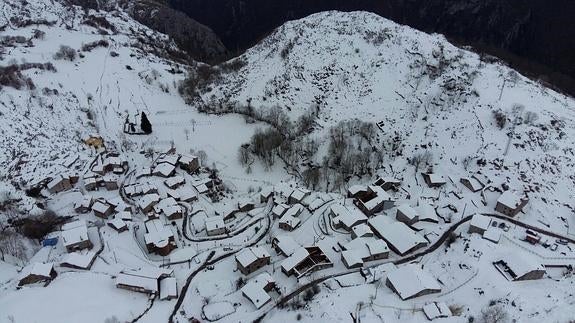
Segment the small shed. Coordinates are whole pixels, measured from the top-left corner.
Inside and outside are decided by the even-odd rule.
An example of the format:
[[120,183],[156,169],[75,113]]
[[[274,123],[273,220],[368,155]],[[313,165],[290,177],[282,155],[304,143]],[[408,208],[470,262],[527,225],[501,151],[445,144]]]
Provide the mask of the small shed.
[[428,320],[433,320],[439,318],[444,318],[451,317],[452,313],[446,303],[442,302],[432,302],[423,306],[423,311]]
[[474,214],[472,217],[468,231],[468,233],[477,233],[481,235],[483,235],[486,230],[490,227],[491,219],[488,217],[484,215],[480,214]]

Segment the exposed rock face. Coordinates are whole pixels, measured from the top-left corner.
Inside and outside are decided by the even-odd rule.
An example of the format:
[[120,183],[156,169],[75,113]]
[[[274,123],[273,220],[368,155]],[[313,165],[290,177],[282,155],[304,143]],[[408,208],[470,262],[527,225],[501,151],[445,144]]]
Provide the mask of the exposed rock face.
[[298,0],[280,1],[258,0],[168,0],[172,7],[185,13],[214,30],[229,49],[235,50],[248,48],[287,20],[297,19],[319,11],[332,10],[352,11],[357,10],[371,11],[399,23],[405,24],[424,31],[441,33],[461,43],[472,45],[511,62],[513,66],[536,77],[544,76],[565,90],[575,93],[575,26],[571,21],[575,8],[575,2],[568,0],[557,0],[552,3],[544,0],[412,0]]

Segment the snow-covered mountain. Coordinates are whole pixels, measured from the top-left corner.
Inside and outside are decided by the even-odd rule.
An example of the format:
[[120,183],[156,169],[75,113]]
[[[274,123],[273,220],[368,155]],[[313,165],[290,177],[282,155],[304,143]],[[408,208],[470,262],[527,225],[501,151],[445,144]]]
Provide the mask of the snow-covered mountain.
[[[239,104],[268,109],[277,104],[294,120],[314,105],[319,105],[319,115],[313,136],[327,143],[328,130],[339,122],[355,118],[380,124],[379,145],[389,152],[396,135],[404,146],[401,159],[391,155],[382,163],[388,172],[402,173],[406,165],[405,160],[425,150],[431,152],[435,169],[455,179],[478,170],[496,182],[505,183],[518,189],[525,189],[540,210],[533,215],[533,222],[540,220],[560,231],[569,226],[561,219],[571,218],[574,185],[573,160],[575,102],[572,98],[564,96],[518,74],[490,57],[484,57],[449,44],[442,35],[429,35],[405,26],[398,25],[374,14],[359,12],[348,13],[327,12],[313,15],[301,20],[289,22],[239,58],[248,63],[236,73],[227,74],[201,95],[206,106],[215,108]],[[498,126],[493,111],[501,111],[508,121],[502,130]],[[323,155],[315,156],[318,163]]]
[[[105,11],[86,10],[55,0],[4,0],[0,7],[0,229],[20,237],[13,222],[48,211],[87,222],[87,240],[94,240],[91,269],[82,270],[61,264],[82,258],[63,246],[65,228],[57,228],[48,237],[62,240],[45,245],[28,238],[18,257],[2,249],[0,265],[0,322],[118,322],[182,322],[200,318],[229,322],[349,320],[349,314],[364,321],[419,322],[424,319],[423,306],[436,299],[451,305],[456,323],[481,318],[483,309],[506,305],[506,315],[520,322],[563,321],[571,319],[573,278],[566,265],[573,262],[574,190],[575,101],[522,76],[493,59],[454,46],[439,35],[429,35],[364,12],[325,12],[287,23],[239,57],[214,68],[189,60],[170,38],[135,21],[121,8]],[[389,193],[400,203],[419,208],[428,203],[436,222],[417,223],[417,234],[431,246],[416,258],[394,252],[374,264],[405,266],[407,262],[430,271],[441,284],[442,293],[403,301],[382,280],[374,284],[339,259],[350,233],[334,227],[330,207],[340,204],[361,213],[343,191],[352,185],[373,183],[376,172],[401,179],[401,189]],[[275,251],[264,268],[278,282],[270,303],[260,304],[245,294],[262,295],[255,274],[243,275],[233,256],[253,245],[272,250],[272,237],[292,237],[292,245],[319,246],[334,266],[297,279],[282,271],[287,257]],[[528,283],[507,281],[492,264],[509,253],[519,253],[560,269],[549,269],[547,278]],[[282,139],[293,142],[289,161],[284,150],[272,166],[254,157],[249,166],[242,165],[240,147],[258,134],[261,142],[270,129],[280,129]],[[101,136],[108,150],[115,152],[128,163],[120,167],[116,183],[91,192],[86,185],[104,161],[104,153],[96,153],[83,140],[92,133]],[[177,202],[184,219],[169,219],[163,206],[157,214],[125,190],[131,183],[156,188],[162,206],[175,194],[171,186],[181,186],[196,199]],[[139,268],[148,275],[158,274],[162,291],[177,283],[175,296],[155,298],[116,287],[119,275]],[[527,192],[530,201],[514,221],[492,212],[503,189]],[[24,190],[37,182],[71,172],[80,175],[79,184],[61,192],[43,191],[39,198],[24,195]],[[486,213],[493,218],[502,241],[497,245],[468,230],[469,214]],[[48,266],[20,268],[29,263],[54,263],[57,274],[47,287],[18,286],[22,275]],[[356,131],[349,142],[343,140],[353,165],[345,179],[331,163],[334,138],[349,135],[341,128]],[[202,170],[189,173],[166,165],[179,154],[164,155],[167,151],[202,156]],[[114,210],[114,220],[77,206],[89,196],[116,209],[127,205],[128,218]],[[124,133],[126,120],[137,123],[140,112],[145,112],[154,129],[150,135]],[[271,210],[285,202],[301,207],[291,222],[279,225]],[[303,186],[306,171],[335,171],[311,192],[293,186]],[[174,248],[166,255],[156,254],[147,242],[166,232],[172,235]],[[480,177],[490,189],[474,193],[459,183],[461,177]],[[447,182],[440,188],[426,187],[421,173],[431,169]],[[543,240],[534,246],[524,241],[526,227],[533,227]],[[166,157],[162,167],[171,174],[159,174],[158,156]],[[304,292],[307,304],[289,297]],[[147,227],[150,219],[161,221],[153,230]],[[389,210],[376,216],[393,220]],[[386,269],[362,274],[382,276]],[[282,228],[296,222],[300,225],[289,231]],[[125,223],[127,231],[116,230],[118,223]]]

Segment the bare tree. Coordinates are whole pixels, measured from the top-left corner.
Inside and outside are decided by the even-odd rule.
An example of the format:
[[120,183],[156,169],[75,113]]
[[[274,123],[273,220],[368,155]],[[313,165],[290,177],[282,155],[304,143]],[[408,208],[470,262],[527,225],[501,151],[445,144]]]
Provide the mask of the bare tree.
[[430,164],[432,160],[432,156],[431,152],[426,150],[427,151],[420,152],[415,154],[412,158],[408,159],[410,165],[414,166],[415,168],[415,172],[417,173],[418,172],[420,167]]
[[492,305],[494,306],[490,306],[485,309],[481,311],[481,323],[503,323],[508,321],[508,314],[501,305]]
[[241,145],[238,152],[238,159],[239,161],[242,166],[246,166],[250,164],[251,160],[251,155],[247,145]]
[[207,162],[208,157],[206,152],[204,150],[200,150],[196,153],[201,165],[205,165]]

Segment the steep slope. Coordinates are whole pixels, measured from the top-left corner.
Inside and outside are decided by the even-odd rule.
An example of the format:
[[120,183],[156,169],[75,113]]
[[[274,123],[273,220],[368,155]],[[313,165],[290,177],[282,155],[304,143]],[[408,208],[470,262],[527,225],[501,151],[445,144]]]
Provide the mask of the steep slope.
[[552,4],[544,0],[525,1],[517,0],[485,0],[479,1],[457,0],[391,0],[387,1],[371,0],[318,0],[314,1],[300,0],[279,1],[253,0],[249,1],[235,0],[213,0],[208,2],[201,0],[169,0],[172,6],[213,29],[229,49],[243,49],[248,48],[267,35],[275,28],[290,20],[299,19],[311,14],[329,10],[351,11],[360,10],[373,12],[401,24],[405,24],[423,31],[443,34],[464,44],[476,46],[481,50],[498,56],[513,64],[515,68],[529,73],[535,78],[544,78],[573,95],[575,91],[573,55],[568,54],[575,48],[574,25],[569,23],[575,9],[574,2],[567,0],[556,1]]
[[73,0],[68,3],[72,3],[86,9],[112,11],[118,8],[125,10],[133,19],[146,26],[169,36],[177,43],[179,47],[187,52],[193,59],[203,61],[209,61],[220,59],[226,55],[226,48],[218,37],[211,29],[191,18],[183,13],[173,9],[166,5],[164,1],[148,0]]
[[[234,174],[237,146],[248,138],[253,131],[254,125],[246,127],[242,119],[233,115],[217,118],[201,115],[185,104],[177,92],[178,82],[184,77],[186,66],[174,62],[172,58],[183,55],[180,49],[166,36],[150,29],[135,21],[124,11],[86,11],[79,7],[65,5],[60,1],[38,1],[27,3],[16,1],[3,1],[0,5],[0,25],[5,26],[0,36],[0,67],[3,71],[0,92],[0,178],[24,188],[49,176],[68,170],[81,172],[94,153],[81,140],[91,133],[98,133],[103,137],[108,148],[129,151],[139,151],[150,148],[165,152],[173,143],[180,151],[203,150],[229,167],[228,171]],[[133,116],[142,111],[146,112],[155,128],[152,136],[127,136],[123,134],[123,123],[127,116]],[[248,130],[233,139],[214,139],[223,127],[238,131]],[[69,47],[76,58],[72,60],[54,58],[61,45]]]
[[[321,163],[329,137],[328,130],[340,121],[355,118],[379,123],[379,142],[373,146],[384,151],[387,157],[383,164],[389,172],[401,173],[406,167],[406,160],[424,151],[430,151],[436,169],[450,176],[454,181],[471,171],[481,171],[495,182],[502,182],[530,193],[534,210],[528,217],[534,222],[541,221],[563,232],[570,227],[565,221],[572,212],[572,193],[575,183],[573,174],[574,114],[575,105],[573,101],[525,78],[488,57],[482,57],[449,44],[442,36],[426,34],[391,22],[374,14],[359,12],[350,13],[328,12],[285,24],[241,57],[247,64],[236,73],[229,74],[209,87],[202,97],[207,107],[219,107],[239,103],[267,109],[277,104],[293,119],[305,113],[310,105],[319,105],[319,114],[312,136],[320,141],[320,152],[314,156],[316,165]],[[493,116],[497,110],[502,110],[508,122],[504,129],[499,129]],[[392,144],[397,140],[405,147],[398,153]]]

